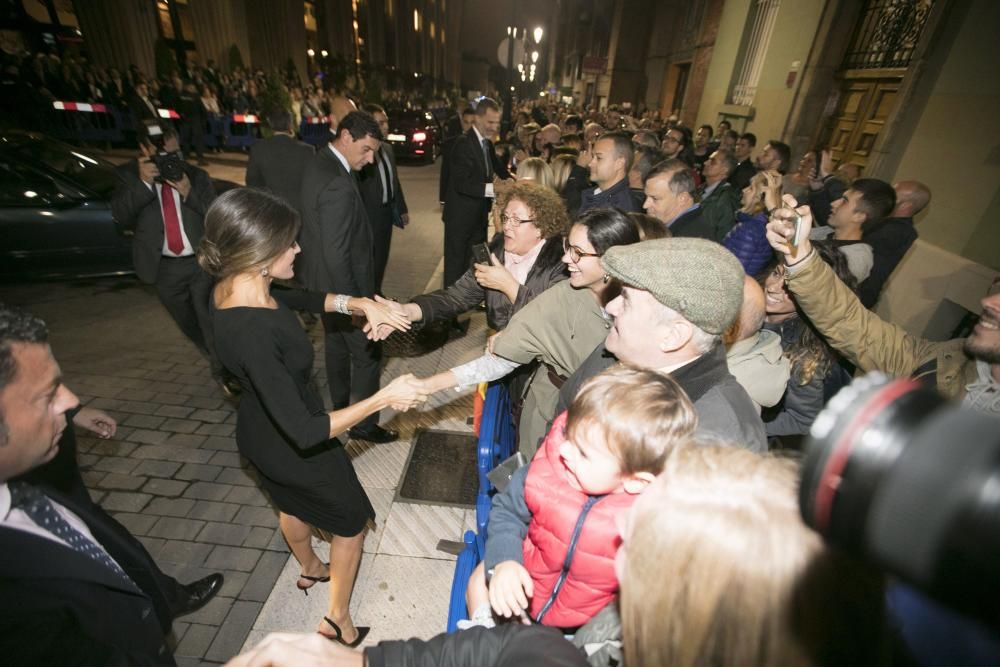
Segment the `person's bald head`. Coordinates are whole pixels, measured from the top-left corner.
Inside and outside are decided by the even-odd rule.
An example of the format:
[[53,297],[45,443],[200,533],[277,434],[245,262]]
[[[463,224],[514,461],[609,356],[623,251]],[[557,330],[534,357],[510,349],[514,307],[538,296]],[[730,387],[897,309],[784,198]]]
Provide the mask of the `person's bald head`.
[[763,325],[766,317],[765,297],[763,289],[758,282],[749,276],[744,276],[743,298],[739,315],[723,336],[723,342],[728,346],[748,338],[759,332]]
[[893,187],[896,193],[896,206],[890,216],[895,217],[912,217],[921,211],[930,203],[931,193],[928,187],[919,181],[909,180],[896,183]]
[[331,128],[335,133],[340,122],[347,114],[358,110],[354,102],[348,98],[343,96],[336,96],[331,100],[330,105],[331,109],[329,119]]

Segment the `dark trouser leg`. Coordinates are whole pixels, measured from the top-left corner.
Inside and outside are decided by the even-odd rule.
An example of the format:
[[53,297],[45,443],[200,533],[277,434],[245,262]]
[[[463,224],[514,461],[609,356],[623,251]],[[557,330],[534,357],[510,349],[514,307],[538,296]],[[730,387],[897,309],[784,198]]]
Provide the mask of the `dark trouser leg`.
[[448,287],[458,280],[469,268],[471,259],[471,247],[476,243],[486,242],[486,220],[480,220],[471,225],[452,221],[445,223],[444,258],[445,262],[444,271],[444,287]]
[[214,352],[211,322],[208,306],[212,284],[212,278],[204,273],[198,265],[194,256],[179,258],[164,258],[160,260],[155,286],[161,302],[181,330],[197,347],[210,362],[213,374],[217,375],[222,370]]
[[[322,319],[326,333],[325,340],[326,370],[331,400],[334,409],[339,409],[370,396],[379,391],[381,351],[381,345],[368,340],[362,330],[354,327],[347,315],[325,314]],[[378,413],[376,412],[358,424],[359,428],[378,424]]]
[[382,294],[382,284],[388,260],[393,230],[391,205],[383,206],[378,219],[372,221],[374,271],[375,275],[375,291]]

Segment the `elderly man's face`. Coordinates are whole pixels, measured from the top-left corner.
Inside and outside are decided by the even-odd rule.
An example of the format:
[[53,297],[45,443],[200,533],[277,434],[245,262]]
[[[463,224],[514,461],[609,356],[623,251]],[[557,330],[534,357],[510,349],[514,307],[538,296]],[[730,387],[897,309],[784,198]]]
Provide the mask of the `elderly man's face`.
[[622,293],[606,305],[606,311],[615,318],[606,340],[606,347],[621,361],[639,368],[650,369],[657,369],[662,361],[661,338],[658,334],[667,314],[665,307],[656,300],[650,292],[625,285],[622,289]]
[[17,369],[13,380],[0,393],[0,410],[4,423],[5,435],[0,436],[0,481],[5,481],[52,460],[58,451],[58,442],[67,424],[66,412],[80,403],[77,397],[63,385],[60,371],[47,344],[29,343],[12,343],[11,351]]
[[644,206],[646,213],[667,224],[671,223],[685,208],[678,196],[671,191],[669,183],[673,173],[663,173],[646,180],[644,190],[646,196]]

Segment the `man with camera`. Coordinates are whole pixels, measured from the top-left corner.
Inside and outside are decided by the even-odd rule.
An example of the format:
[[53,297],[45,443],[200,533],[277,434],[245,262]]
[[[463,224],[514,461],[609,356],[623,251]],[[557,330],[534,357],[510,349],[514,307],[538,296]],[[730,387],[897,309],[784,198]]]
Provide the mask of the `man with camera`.
[[143,283],[154,285],[159,299],[180,329],[210,362],[212,374],[228,397],[238,392],[237,385],[227,380],[214,351],[211,321],[208,307],[212,280],[197,264],[196,252],[204,232],[203,217],[216,196],[208,173],[187,163],[181,158],[177,132],[167,125],[158,135],[159,126],[154,126],[140,141],[139,158],[117,167],[118,184],[112,197],[112,212],[117,225],[133,232],[132,250],[135,272]]
[[[936,389],[946,397],[961,400],[964,407],[990,414],[1000,415],[1000,276],[995,277],[986,297],[981,301],[983,309],[979,322],[968,337],[939,342],[919,338],[908,333],[900,327],[884,321],[864,307],[854,292],[841,282],[827,264],[817,258],[808,239],[813,215],[808,206],[800,206],[792,196],[784,195],[784,207],[774,212],[767,233],[772,247],[784,257],[786,265],[785,281],[797,304],[816,329],[834,349],[865,372],[877,370],[892,376],[911,376]],[[791,242],[796,235],[799,243],[794,247]]]

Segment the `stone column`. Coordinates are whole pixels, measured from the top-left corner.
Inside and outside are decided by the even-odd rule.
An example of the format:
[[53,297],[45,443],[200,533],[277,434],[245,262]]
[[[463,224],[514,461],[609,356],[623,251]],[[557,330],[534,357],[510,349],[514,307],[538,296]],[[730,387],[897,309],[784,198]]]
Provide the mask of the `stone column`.
[[249,41],[251,66],[268,71],[275,67],[283,68],[290,57],[294,63],[300,78],[304,81],[308,79],[305,26],[304,21],[304,5],[302,0],[246,0],[247,29]]

